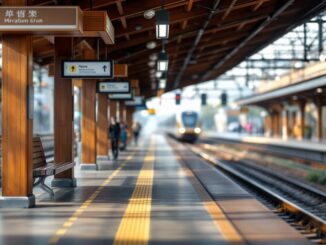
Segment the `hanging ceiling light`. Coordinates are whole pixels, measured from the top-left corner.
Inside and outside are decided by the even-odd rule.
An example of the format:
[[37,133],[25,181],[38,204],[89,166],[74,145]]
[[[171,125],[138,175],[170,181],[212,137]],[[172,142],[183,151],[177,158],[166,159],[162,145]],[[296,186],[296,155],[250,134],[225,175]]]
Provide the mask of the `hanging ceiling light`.
[[149,61],[148,64],[149,68],[150,66],[151,68],[155,66],[155,61]]
[[153,61],[157,60],[158,57],[157,54],[151,54],[149,57],[150,60],[155,60]]
[[160,79],[159,80],[159,88],[161,89],[165,89],[167,82],[167,74],[166,73],[162,73],[162,75]]
[[168,54],[164,51],[163,51],[160,53],[159,54],[157,62],[157,70],[162,72],[166,72],[168,69],[169,60],[168,59]]
[[154,41],[151,41],[147,43],[146,46],[147,49],[152,49],[156,48],[157,45],[156,44]]
[[155,15],[155,11],[151,9],[147,10],[144,12],[144,18],[147,19],[152,19]]
[[156,38],[159,39],[168,39],[169,35],[169,12],[163,9],[156,11]]
[[160,89],[165,89],[166,87],[166,81],[160,81],[159,86]]

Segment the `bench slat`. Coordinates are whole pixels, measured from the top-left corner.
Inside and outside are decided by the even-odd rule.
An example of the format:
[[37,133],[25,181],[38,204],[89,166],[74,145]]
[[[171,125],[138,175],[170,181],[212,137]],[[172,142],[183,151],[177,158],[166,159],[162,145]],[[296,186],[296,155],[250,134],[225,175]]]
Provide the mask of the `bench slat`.
[[[54,158],[54,143],[53,136],[48,136],[43,138],[37,137],[33,138],[33,176],[35,177],[48,176],[57,174],[65,171],[74,167],[76,163],[72,162],[65,162],[55,163],[53,162]],[[76,148],[74,144],[74,149]]]
[[[33,177],[41,177],[53,175],[63,172],[74,167],[76,163],[72,162],[66,162],[54,163],[54,139],[53,135],[49,135],[45,136],[33,136],[32,149],[33,175]],[[75,143],[73,147],[74,151],[74,156],[77,150],[77,146]],[[0,157],[1,155],[1,144],[0,146]],[[0,168],[1,170],[1,165]]]
[[55,163],[55,165],[56,165],[54,170],[54,174],[58,174],[74,167],[75,165],[75,163],[74,162],[70,163],[72,162],[66,162],[64,163]]
[[34,162],[34,159],[41,158],[43,155],[44,154],[40,151],[33,151],[33,155],[32,156]]

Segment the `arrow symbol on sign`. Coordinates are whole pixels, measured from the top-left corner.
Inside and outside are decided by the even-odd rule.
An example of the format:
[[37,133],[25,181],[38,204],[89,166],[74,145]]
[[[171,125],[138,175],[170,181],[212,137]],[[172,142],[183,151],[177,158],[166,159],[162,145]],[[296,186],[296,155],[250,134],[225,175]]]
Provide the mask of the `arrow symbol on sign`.
[[101,68],[103,68],[104,72],[106,72],[107,66],[105,65]]

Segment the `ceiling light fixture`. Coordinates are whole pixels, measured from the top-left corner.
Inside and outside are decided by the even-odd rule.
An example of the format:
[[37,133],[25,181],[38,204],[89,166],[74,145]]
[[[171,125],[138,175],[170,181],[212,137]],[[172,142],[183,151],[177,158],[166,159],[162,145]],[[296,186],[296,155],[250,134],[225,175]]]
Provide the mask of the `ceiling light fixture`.
[[149,57],[149,59],[154,61],[157,60],[158,56],[157,54],[151,54]]
[[155,66],[155,61],[149,61],[148,64],[149,68],[150,66],[151,68]]
[[166,72],[168,69],[169,62],[168,58],[168,54],[164,51],[163,51],[159,54],[157,62],[157,70],[162,72]]
[[159,80],[159,85],[160,89],[165,89],[167,82],[167,74],[166,73],[162,73],[162,75],[160,79]]
[[169,21],[170,15],[169,17],[169,12],[163,9],[156,11],[156,38],[159,39],[168,39],[169,37]]
[[146,10],[144,13],[144,18],[147,19],[152,19],[155,15],[155,11],[151,9],[150,10]]
[[160,90],[161,89],[165,89],[166,87],[166,80],[160,80],[159,85]]
[[139,31],[143,29],[143,25],[142,24],[138,24],[135,26],[135,30],[138,31]]
[[157,44],[156,46],[156,42],[152,41],[150,43],[149,41],[146,45],[147,50],[148,49],[152,49],[156,48]]

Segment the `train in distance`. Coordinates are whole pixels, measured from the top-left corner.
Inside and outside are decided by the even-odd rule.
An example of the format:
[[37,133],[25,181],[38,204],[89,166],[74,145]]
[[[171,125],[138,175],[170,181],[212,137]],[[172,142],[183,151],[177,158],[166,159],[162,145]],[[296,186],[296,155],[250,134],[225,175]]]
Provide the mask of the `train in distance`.
[[197,140],[201,133],[202,132],[200,119],[200,115],[198,112],[190,110],[185,110],[187,111],[180,111],[170,116],[166,119],[160,123],[165,132],[169,135],[179,140],[191,143],[193,143]]

